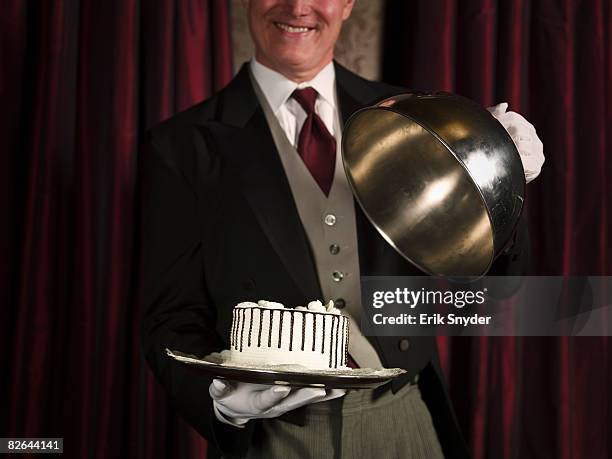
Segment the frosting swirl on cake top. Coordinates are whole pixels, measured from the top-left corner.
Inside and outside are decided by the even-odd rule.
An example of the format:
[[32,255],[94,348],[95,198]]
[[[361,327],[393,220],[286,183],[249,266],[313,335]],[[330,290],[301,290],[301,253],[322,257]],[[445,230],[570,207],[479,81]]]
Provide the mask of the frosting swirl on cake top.
[[[307,306],[296,306],[294,310],[316,312],[341,315],[341,311],[334,307],[334,302],[330,300],[325,306],[322,302],[317,300],[309,302]],[[269,309],[285,309],[285,306],[281,303],[264,300],[260,300],[256,303],[248,301],[237,304],[235,308],[248,308],[259,307]]]

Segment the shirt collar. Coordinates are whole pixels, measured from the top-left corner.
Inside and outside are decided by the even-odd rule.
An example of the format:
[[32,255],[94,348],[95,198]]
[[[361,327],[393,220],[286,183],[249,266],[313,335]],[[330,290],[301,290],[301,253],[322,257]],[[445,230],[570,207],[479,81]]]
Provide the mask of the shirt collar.
[[295,89],[298,88],[313,87],[324,100],[330,104],[332,108],[336,107],[334,94],[335,84],[335,68],[331,60],[312,80],[298,84],[290,80],[283,75],[261,64],[253,57],[250,62],[250,66],[252,74],[261,89],[274,113],[276,114],[283,104],[288,100]]

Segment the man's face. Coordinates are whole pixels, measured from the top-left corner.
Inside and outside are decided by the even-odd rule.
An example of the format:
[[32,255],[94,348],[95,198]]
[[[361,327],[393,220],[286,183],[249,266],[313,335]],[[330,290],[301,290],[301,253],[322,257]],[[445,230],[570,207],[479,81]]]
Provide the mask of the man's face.
[[333,50],[343,22],[350,14],[355,0],[242,0],[247,8],[250,30],[255,44],[257,61],[297,81],[312,79],[333,57]]

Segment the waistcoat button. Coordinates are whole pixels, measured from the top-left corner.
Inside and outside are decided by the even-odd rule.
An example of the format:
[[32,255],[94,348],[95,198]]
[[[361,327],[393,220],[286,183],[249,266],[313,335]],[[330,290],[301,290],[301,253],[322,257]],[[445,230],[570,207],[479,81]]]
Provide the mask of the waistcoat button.
[[324,221],[327,226],[331,226],[335,225],[336,221],[336,216],[332,214],[328,214],[324,216]]
[[409,349],[410,345],[410,343],[408,339],[406,338],[401,338],[403,339],[399,340],[398,346],[400,350],[400,351],[405,352]]

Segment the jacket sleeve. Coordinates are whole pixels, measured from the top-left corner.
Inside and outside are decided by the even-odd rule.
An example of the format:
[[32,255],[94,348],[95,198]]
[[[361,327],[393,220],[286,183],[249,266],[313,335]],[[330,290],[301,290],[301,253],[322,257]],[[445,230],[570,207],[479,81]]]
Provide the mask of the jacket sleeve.
[[220,422],[216,419],[208,390],[211,380],[183,366],[166,355],[165,348],[200,356],[222,349],[223,344],[215,329],[216,313],[214,304],[209,297],[205,283],[203,260],[202,224],[196,194],[183,172],[170,159],[169,151],[171,142],[159,142],[150,133],[143,151],[141,167],[142,220],[144,263],[143,296],[142,345],[146,360],[158,380],[167,392],[175,408],[183,418],[226,457],[239,457],[245,454],[252,434],[252,425],[239,429]]

